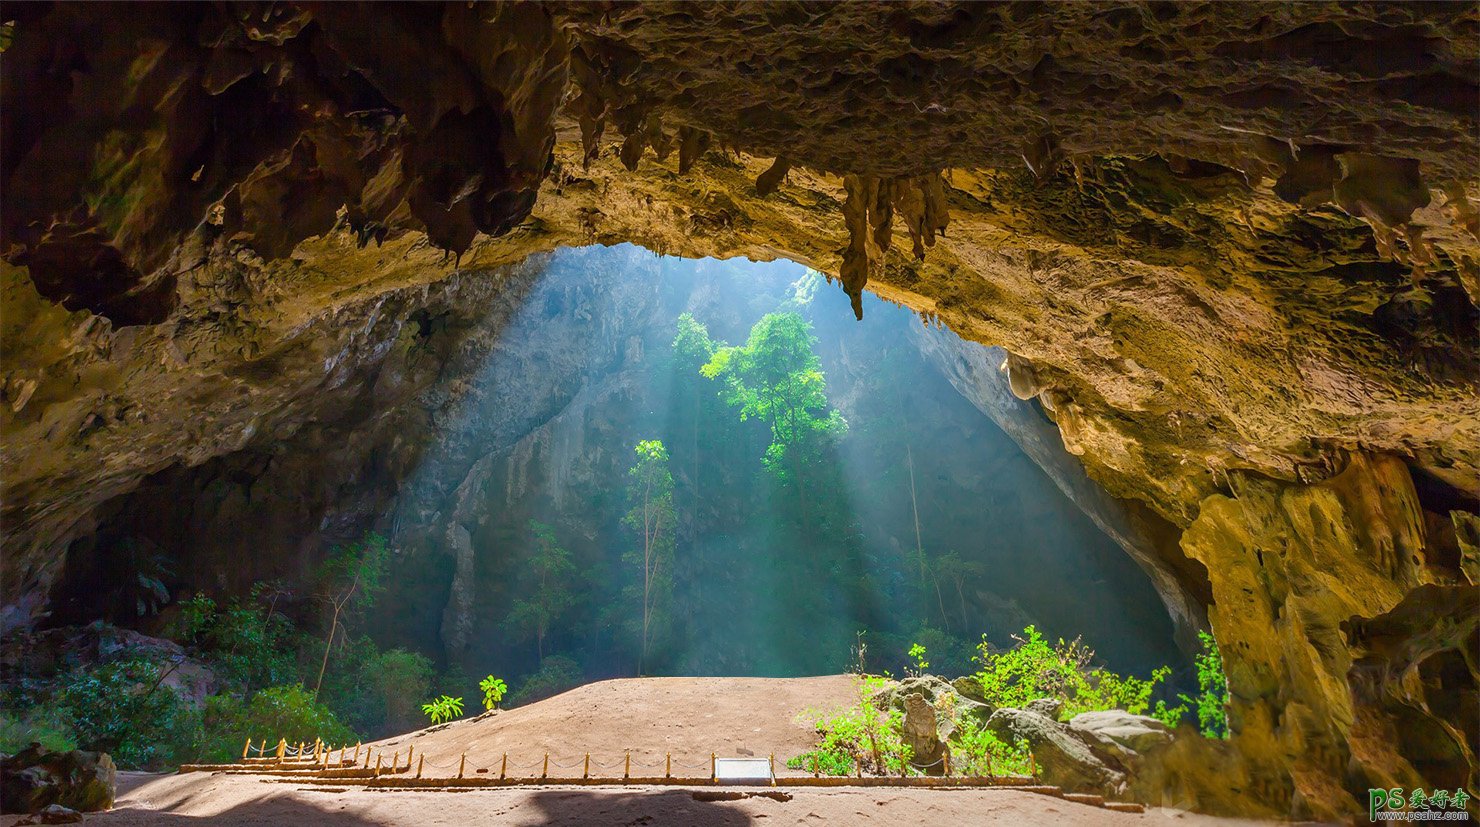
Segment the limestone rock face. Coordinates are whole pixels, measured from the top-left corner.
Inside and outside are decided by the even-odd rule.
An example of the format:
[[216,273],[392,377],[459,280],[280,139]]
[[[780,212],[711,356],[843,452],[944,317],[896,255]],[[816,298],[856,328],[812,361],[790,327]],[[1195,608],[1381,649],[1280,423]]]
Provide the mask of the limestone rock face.
[[[1108,493],[1090,512],[1143,563],[1186,628],[1210,621],[1229,669],[1234,737],[1228,744],[1172,745],[1157,783],[1202,807],[1285,816],[1343,817],[1366,786],[1480,786],[1473,747],[1480,423],[1476,376],[1480,279],[1475,62],[1480,36],[1474,4],[1338,3],[1138,4],[446,4],[390,7],[291,3],[245,6],[17,5],[0,74],[0,209],[1,473],[0,626],[25,625],[45,611],[68,553],[86,560],[107,503],[165,480],[199,485],[216,517],[242,512],[252,498],[280,498],[305,548],[351,527],[312,520],[331,499],[364,518],[395,494],[353,472],[370,452],[402,471],[419,459],[396,430],[431,426],[437,407],[402,405],[495,336],[458,309],[482,300],[517,305],[520,275],[478,277],[556,246],[631,241],[668,254],[791,258],[913,308],[971,340],[1005,348],[1007,393],[1031,397],[1080,471],[1054,474],[1071,488],[1080,472]],[[315,422],[369,396],[379,414],[348,445],[328,444]],[[228,584],[257,578],[250,553],[196,561]],[[232,482],[269,469],[296,484],[258,490]],[[292,438],[306,450],[290,457],[262,448]]]
[[1154,752],[1170,744],[1173,740],[1173,733],[1164,723],[1148,716],[1131,714],[1122,710],[1079,713],[1067,722],[1068,727],[1087,741],[1111,752],[1124,764],[1129,765],[1137,761],[1140,756]]
[[1003,708],[993,713],[987,724],[992,731],[1009,743],[1019,740],[1026,741],[1032,750],[1040,777],[1046,782],[1072,792],[1084,792],[1116,797],[1122,794],[1126,785],[1126,774],[1118,767],[1112,766],[1096,755],[1085,741],[1069,728],[1045,716],[1032,711]]
[[1227,660],[1232,741],[1252,781],[1270,801],[1286,801],[1321,818],[1339,815],[1342,789],[1442,783],[1473,784],[1477,771],[1473,735],[1474,716],[1452,705],[1476,696],[1477,676],[1473,657],[1480,606],[1475,588],[1462,579],[1457,552],[1439,536],[1427,536],[1424,514],[1407,468],[1394,458],[1355,455],[1343,473],[1315,486],[1294,486],[1253,479],[1241,480],[1236,497],[1212,496],[1181,541],[1188,555],[1206,564],[1215,596],[1209,617]]

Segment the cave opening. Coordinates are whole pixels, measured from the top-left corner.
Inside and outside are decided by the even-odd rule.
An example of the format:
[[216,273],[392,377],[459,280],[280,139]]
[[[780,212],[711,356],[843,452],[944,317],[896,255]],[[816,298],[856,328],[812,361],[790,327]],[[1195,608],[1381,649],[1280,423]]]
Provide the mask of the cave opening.
[[[1116,672],[1141,675],[1170,664],[1169,693],[1195,686],[1185,640],[1146,572],[1102,528],[1106,501],[1055,437],[1030,457],[1011,435],[1057,434],[1041,409],[1008,393],[1002,351],[962,340],[943,326],[868,293],[861,323],[822,275],[794,262],[677,258],[621,245],[564,248],[509,269],[458,272],[447,292],[404,311],[405,324],[387,338],[381,357],[314,421],[195,468],[168,468],[104,510],[97,533],[74,545],[56,600],[55,624],[86,622],[102,606],[114,622],[154,631],[168,626],[186,596],[200,591],[221,600],[276,583],[311,627],[322,609],[309,584],[328,549],[376,532],[389,541],[388,587],[351,633],[429,656],[451,674],[507,676],[522,701],[591,680],[635,675],[827,675],[862,666],[901,673],[911,645],[922,644],[938,674],[968,674],[980,641],[1005,650],[1031,625],[1051,638],[1079,638]],[[671,488],[660,561],[645,565],[642,528],[633,521],[635,448],[645,440],[661,443]],[[172,597],[161,601],[139,588],[141,559]],[[718,370],[722,352],[754,361],[749,375]],[[767,410],[761,397],[801,393],[796,409]]]

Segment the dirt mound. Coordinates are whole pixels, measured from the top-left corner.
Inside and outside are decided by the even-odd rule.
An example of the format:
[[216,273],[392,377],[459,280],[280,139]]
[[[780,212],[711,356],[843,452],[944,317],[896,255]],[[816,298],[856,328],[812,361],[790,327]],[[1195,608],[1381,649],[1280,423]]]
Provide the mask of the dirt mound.
[[592,776],[621,777],[625,768],[625,754],[631,752],[631,775],[662,775],[671,753],[674,776],[708,777],[710,753],[723,757],[775,757],[778,774],[783,773],[785,760],[812,747],[817,737],[811,727],[797,719],[807,709],[826,711],[858,701],[856,677],[844,675],[787,679],[749,678],[655,678],[610,680],[592,683],[532,705],[463,720],[370,744],[387,759],[414,747],[414,755],[425,756],[424,774],[428,776],[455,776],[462,756],[467,755],[467,774],[497,775],[507,752],[509,776],[540,775],[545,753],[550,754],[550,777],[578,777],[583,773],[585,755],[590,752]]

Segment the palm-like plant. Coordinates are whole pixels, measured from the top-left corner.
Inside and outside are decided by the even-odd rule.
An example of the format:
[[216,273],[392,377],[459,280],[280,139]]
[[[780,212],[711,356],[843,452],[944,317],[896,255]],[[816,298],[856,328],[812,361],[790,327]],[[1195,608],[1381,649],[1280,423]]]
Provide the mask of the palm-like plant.
[[422,710],[431,720],[434,725],[463,715],[463,698],[455,697],[444,695],[422,705]]

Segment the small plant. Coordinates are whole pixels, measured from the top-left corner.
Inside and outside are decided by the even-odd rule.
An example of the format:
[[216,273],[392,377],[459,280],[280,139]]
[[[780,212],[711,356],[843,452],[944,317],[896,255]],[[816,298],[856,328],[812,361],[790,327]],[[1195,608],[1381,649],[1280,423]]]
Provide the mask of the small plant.
[[503,680],[489,675],[479,683],[479,687],[483,694],[483,705],[486,711],[495,709],[504,696],[507,690],[507,685]]
[[422,710],[431,720],[434,725],[463,716],[463,698],[443,695],[442,696],[422,705]]
[[903,713],[898,709],[882,710],[875,705],[873,699],[888,681],[882,678],[866,677],[860,683],[860,699],[856,705],[841,709],[828,716],[820,716],[814,712],[804,712],[802,717],[813,725],[821,737],[821,743],[814,749],[788,760],[787,766],[796,769],[810,770],[829,775],[847,775],[856,772],[896,775],[906,771],[912,752],[902,739]]
[[906,667],[906,672],[913,677],[918,677],[926,673],[930,666],[929,662],[926,658],[926,648],[922,645],[918,643],[913,643],[908,651],[912,664]]
[[1229,735],[1227,716],[1228,689],[1226,675],[1223,668],[1220,651],[1215,638],[1209,632],[1199,632],[1199,638],[1203,649],[1194,659],[1200,691],[1195,698],[1183,694],[1179,695],[1180,699],[1196,707],[1200,731],[1205,737],[1227,739]]
[[1030,775],[1032,769],[1027,742],[1020,740],[1010,744],[1002,740],[978,719],[968,717],[959,721],[952,737],[954,769],[964,775],[979,776]]

